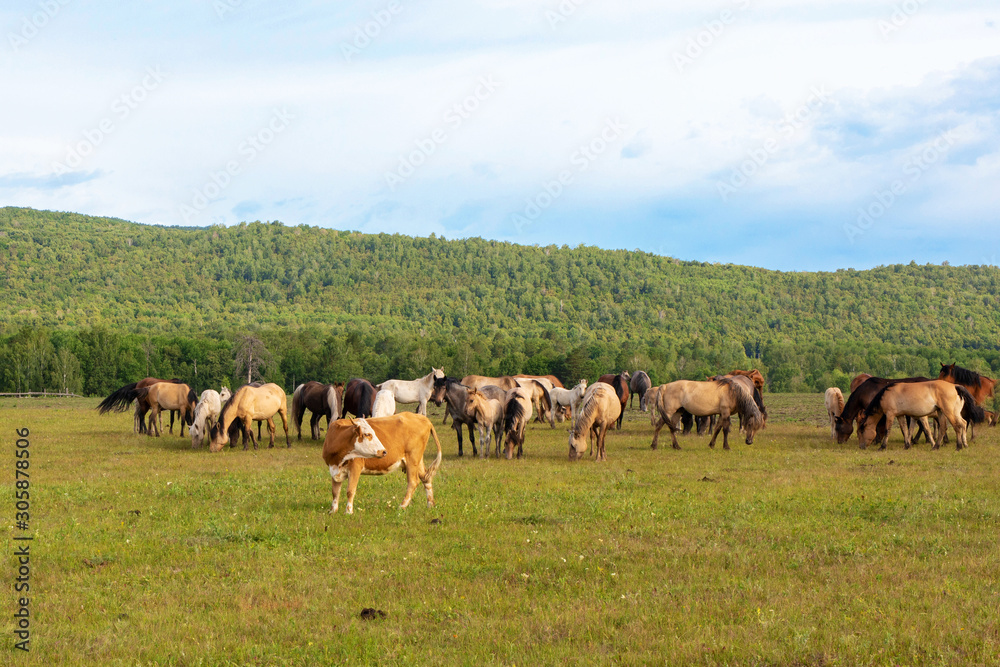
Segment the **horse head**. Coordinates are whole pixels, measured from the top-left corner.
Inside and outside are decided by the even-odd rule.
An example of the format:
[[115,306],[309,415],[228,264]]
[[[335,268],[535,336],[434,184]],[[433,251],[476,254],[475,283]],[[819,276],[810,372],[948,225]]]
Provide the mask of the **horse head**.
[[837,440],[838,444],[843,444],[849,439],[853,432],[853,428],[852,421],[844,419],[841,415],[835,415],[835,428],[837,435]]
[[436,406],[440,406],[445,399],[448,383],[446,376],[441,378],[435,378],[432,392],[429,399],[434,402]]

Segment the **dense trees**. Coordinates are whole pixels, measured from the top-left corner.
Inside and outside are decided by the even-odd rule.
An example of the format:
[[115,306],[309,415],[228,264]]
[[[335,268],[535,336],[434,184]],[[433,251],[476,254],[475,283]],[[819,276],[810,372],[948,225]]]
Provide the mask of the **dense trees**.
[[608,251],[590,247],[528,247],[478,239],[453,241],[257,223],[197,229],[144,226],[119,220],[5,207],[0,214],[0,391],[69,389],[97,395],[146,375],[180,377],[200,388],[239,381],[233,377],[236,342],[251,333],[270,353],[261,374],[288,387],[305,379],[416,377],[443,363],[448,373],[552,372],[565,378],[594,377],[611,369],[646,367],[656,382],[703,375],[738,366],[764,369],[772,391],[820,390],[832,384],[842,386],[861,370],[889,375],[936,374],[938,361],[955,361],[985,372],[1000,371],[1000,270],[995,268],[903,265],[828,273],[782,273],[749,267],[683,262],[642,252]]

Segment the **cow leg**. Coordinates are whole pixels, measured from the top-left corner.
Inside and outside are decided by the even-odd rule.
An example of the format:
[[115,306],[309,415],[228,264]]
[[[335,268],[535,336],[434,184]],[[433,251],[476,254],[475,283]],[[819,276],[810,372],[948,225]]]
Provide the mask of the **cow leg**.
[[349,472],[340,466],[336,471],[331,470],[332,482],[332,502],[330,514],[334,514],[338,511],[340,494],[343,482]]
[[354,508],[354,500],[357,488],[363,468],[363,459],[353,459],[349,467],[347,504],[346,511],[349,514],[353,514]]
[[411,502],[413,494],[420,480],[423,470],[422,460],[418,461],[408,461],[406,466],[407,486],[406,493],[398,509],[405,509]]

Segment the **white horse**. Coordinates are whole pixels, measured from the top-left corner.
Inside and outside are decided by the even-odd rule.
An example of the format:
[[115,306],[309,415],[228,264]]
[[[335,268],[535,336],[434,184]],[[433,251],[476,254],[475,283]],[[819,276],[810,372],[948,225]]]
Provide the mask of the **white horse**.
[[373,405],[372,412],[372,417],[383,417],[395,414],[396,404],[396,400],[392,390],[383,388],[376,394]]
[[825,405],[831,425],[831,433],[834,440],[837,440],[836,423],[836,418],[841,416],[845,405],[845,400],[841,390],[836,387],[831,387],[826,390],[825,395]]
[[223,404],[231,397],[231,392],[227,387],[223,387],[221,393],[210,389],[203,391],[194,412],[192,425],[189,430],[193,448],[199,448],[203,443],[204,436],[217,421]]
[[419,379],[408,381],[392,379],[388,380],[377,387],[378,391],[388,390],[393,393],[395,402],[406,404],[419,403],[417,414],[426,415],[426,405],[434,388],[434,379],[446,377],[442,369],[432,368],[431,373]]
[[556,410],[560,407],[567,406],[572,409],[573,419],[574,424],[578,414],[583,398],[587,388],[587,379],[581,379],[577,385],[570,389],[555,387],[550,390],[550,394],[553,404],[553,409]]

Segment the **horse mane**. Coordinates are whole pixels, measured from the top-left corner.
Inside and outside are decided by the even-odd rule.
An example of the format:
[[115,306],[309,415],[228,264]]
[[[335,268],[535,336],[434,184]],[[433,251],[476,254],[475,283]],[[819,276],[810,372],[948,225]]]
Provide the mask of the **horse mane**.
[[975,424],[983,423],[986,419],[985,410],[975,402],[975,400],[965,387],[960,385],[955,385],[958,396],[964,400],[964,404],[961,415],[966,421],[970,421]]
[[971,386],[980,388],[983,377],[978,373],[962,367],[955,364],[949,366],[945,366],[948,375],[958,384]]
[[881,410],[881,403],[886,392],[890,387],[894,386],[894,383],[888,383],[874,395],[865,408],[864,407],[866,414],[870,414],[873,408]]
[[504,426],[504,432],[508,433],[512,431],[519,420],[523,418],[525,414],[524,409],[517,396],[512,396],[507,402],[505,407]]
[[[222,406],[219,414],[219,418],[213,426],[210,432],[213,439],[220,430],[225,418],[227,411],[231,410],[234,401],[238,395],[242,392],[244,388],[240,386]],[[232,423],[229,431],[232,432]],[[237,420],[235,418],[233,422],[234,424]]]
[[339,419],[342,413],[342,409],[337,397],[336,385],[332,383],[327,385],[325,390],[328,406],[330,410],[330,414],[328,416],[328,421]]
[[742,417],[748,433],[761,429],[765,424],[764,415],[758,407],[752,395],[748,393],[740,383],[732,378],[722,378],[717,382],[728,386],[731,395],[735,402],[738,414]]

